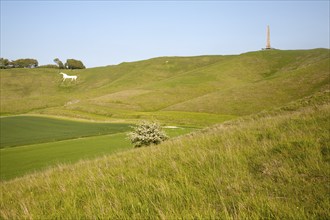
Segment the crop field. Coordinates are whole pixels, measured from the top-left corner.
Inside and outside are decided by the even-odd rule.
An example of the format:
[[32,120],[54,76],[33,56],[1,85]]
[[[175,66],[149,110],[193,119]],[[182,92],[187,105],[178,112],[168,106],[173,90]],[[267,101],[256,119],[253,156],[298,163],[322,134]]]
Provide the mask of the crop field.
[[1,149],[0,159],[1,169],[1,180],[12,179],[10,178],[21,176],[25,174],[40,170],[57,164],[70,163],[76,162],[82,159],[92,158],[132,148],[129,142],[125,137],[125,134],[121,133],[119,134],[107,135],[103,136],[91,137],[68,140],[46,143]]
[[32,144],[44,142],[48,142],[82,137],[117,133],[124,132],[129,130],[129,124],[107,123],[95,123],[64,120],[43,117],[25,116],[18,116],[14,117],[4,117],[0,119],[1,135],[0,148],[15,146]]
[[[126,136],[126,132],[130,130],[129,124],[99,123],[86,122],[31,116],[18,116],[16,117],[9,117],[1,118],[1,143],[5,145],[0,150],[0,165],[1,170],[0,179],[4,180],[19,176],[36,171],[58,164],[76,162],[83,159],[88,159],[113,153],[128,149],[132,149],[132,146]],[[182,127],[174,129],[165,129],[170,138],[190,132],[196,129],[187,127]],[[17,146],[15,147],[7,147],[9,146]]]

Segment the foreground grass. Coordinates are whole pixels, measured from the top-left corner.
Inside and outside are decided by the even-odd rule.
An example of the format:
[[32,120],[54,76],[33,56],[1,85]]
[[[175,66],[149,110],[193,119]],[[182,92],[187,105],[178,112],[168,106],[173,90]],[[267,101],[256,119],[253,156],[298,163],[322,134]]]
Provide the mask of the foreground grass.
[[1,193],[0,214],[3,219],[48,219],[53,218],[64,219],[104,219],[173,219],[177,218],[192,219],[330,219],[329,183],[330,169],[329,131],[330,127],[330,105],[326,103],[287,111],[282,110],[274,114],[267,114],[231,122],[167,142],[155,147],[137,149],[89,161],[83,161],[75,165],[62,166],[1,184]]

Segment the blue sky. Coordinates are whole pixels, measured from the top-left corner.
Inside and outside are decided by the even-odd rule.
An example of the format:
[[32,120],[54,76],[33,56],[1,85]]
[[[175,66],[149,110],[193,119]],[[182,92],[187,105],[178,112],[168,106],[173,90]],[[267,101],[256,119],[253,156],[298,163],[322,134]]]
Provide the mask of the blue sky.
[[329,1],[182,1],[5,1],[1,0],[1,56],[13,60],[21,58],[34,58],[38,60],[40,65],[53,63],[53,59],[57,57],[64,61],[69,58],[79,59],[88,67],[102,66],[163,56],[227,55],[259,50],[266,45],[266,26],[270,25],[272,47],[285,50],[294,49],[329,48]]

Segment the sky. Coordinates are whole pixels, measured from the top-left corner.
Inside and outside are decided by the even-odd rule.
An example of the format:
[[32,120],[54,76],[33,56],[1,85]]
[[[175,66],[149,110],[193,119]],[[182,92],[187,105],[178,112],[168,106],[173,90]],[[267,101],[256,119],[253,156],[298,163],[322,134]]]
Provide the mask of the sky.
[[1,0],[1,21],[0,56],[12,60],[23,58],[33,58],[39,60],[39,65],[54,64],[54,58],[58,58],[64,62],[71,58],[81,60],[88,68],[93,67],[111,65],[163,56],[231,55],[260,50],[266,45],[266,27],[270,25],[271,41],[271,47],[284,50],[323,48],[329,48],[329,0],[319,1],[231,1],[19,1]]

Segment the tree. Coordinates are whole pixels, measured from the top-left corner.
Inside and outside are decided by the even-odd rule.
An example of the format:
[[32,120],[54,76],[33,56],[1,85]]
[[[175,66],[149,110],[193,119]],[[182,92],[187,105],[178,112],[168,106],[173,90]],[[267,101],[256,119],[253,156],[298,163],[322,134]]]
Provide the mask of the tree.
[[154,122],[150,122],[144,121],[137,125],[138,126],[132,127],[134,131],[127,134],[129,135],[127,135],[131,142],[136,147],[149,146],[153,144],[156,145],[161,143],[169,138],[158,123]]
[[83,61],[72,59],[67,59],[66,64],[65,62],[65,67],[68,69],[84,69],[86,68],[82,62]]
[[59,60],[59,58],[55,58],[53,61],[57,64],[59,69],[64,69],[64,65],[62,61]]
[[19,68],[34,68],[38,66],[38,61],[35,59],[27,58],[29,59],[19,59],[11,62],[11,64],[14,66],[12,67]]
[[0,69],[4,69],[9,67],[10,61],[9,60],[4,58],[0,58]]

